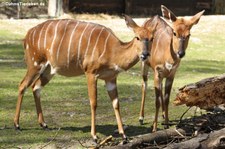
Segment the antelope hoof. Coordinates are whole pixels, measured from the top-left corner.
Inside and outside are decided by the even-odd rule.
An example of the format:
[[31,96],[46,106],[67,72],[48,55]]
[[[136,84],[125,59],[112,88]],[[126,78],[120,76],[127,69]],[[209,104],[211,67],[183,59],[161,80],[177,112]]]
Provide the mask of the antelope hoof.
[[49,130],[47,124],[45,123],[40,123],[40,126],[45,130]]
[[152,131],[151,132],[153,133],[157,131],[157,128],[156,128],[152,126],[151,129],[152,127]]
[[140,120],[139,118],[139,121],[140,125],[144,125],[144,120]]
[[152,130],[152,133],[156,132],[156,130]]
[[20,131],[21,131],[20,126],[18,124],[14,124],[15,130]]
[[140,125],[144,125],[144,118],[142,117],[140,117],[139,120]]
[[122,141],[119,143],[122,145],[127,144],[129,141],[125,134],[122,134]]
[[93,142],[97,144],[99,139],[96,135],[94,136],[93,137]]

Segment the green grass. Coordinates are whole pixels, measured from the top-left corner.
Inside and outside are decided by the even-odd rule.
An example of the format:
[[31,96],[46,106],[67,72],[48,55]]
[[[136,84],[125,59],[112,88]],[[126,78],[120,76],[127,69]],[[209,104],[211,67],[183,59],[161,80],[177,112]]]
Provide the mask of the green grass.
[[[34,100],[32,94],[31,89],[27,90],[23,101],[20,122],[22,128],[21,132],[15,131],[13,127],[13,121],[18,91],[18,84],[22,79],[26,72],[26,67],[24,63],[22,42],[21,41],[24,37],[27,30],[39,21],[32,22],[25,27],[21,26],[17,26],[17,22],[3,21],[0,20],[0,27],[4,30],[0,30],[0,123],[0,147],[7,148],[19,147],[32,148],[43,146],[52,140],[51,144],[55,144],[58,147],[68,147],[72,145],[80,147],[78,140],[85,140],[90,139],[90,107],[87,92],[87,88],[85,76],[70,78],[59,76],[55,76],[47,86],[43,89],[42,96],[42,106],[46,122],[50,126],[50,131],[43,131],[38,125]],[[217,29],[222,23],[220,16],[211,23],[212,16],[207,17],[203,17],[199,24],[193,27],[192,35],[187,52],[176,75],[171,97],[170,112],[170,120],[177,120],[188,107],[182,106],[175,107],[172,103],[179,88],[186,84],[195,82],[205,78],[223,74],[225,65],[225,49],[224,34],[225,29],[221,27]],[[154,104],[154,95],[152,73],[150,72],[148,89],[145,112],[145,125],[140,126],[138,122],[139,112],[141,100],[141,83],[140,62],[136,66],[126,72],[121,73],[118,78],[118,87],[120,102],[120,106],[123,122],[129,126],[126,132],[128,136],[132,137],[139,134],[148,133],[154,117],[154,113],[155,109]],[[98,97],[97,120],[97,129],[98,135],[102,138],[112,134],[117,127],[111,102],[104,87],[104,81],[98,80]],[[129,40],[132,35],[132,32],[127,33],[119,32],[113,29],[122,40]],[[184,116],[187,117],[193,115],[193,109]],[[161,116],[158,122],[162,122]],[[20,33],[15,31],[20,29]],[[159,128],[163,127],[159,123]],[[120,24],[125,23],[122,20]],[[22,21],[17,21],[21,24]]]

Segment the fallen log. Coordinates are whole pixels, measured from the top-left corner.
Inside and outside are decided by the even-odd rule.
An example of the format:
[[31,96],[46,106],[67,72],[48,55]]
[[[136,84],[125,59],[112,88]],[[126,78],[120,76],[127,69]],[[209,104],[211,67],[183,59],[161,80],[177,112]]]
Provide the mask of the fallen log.
[[186,130],[182,129],[165,129],[167,130],[163,130],[152,133],[142,135],[138,136],[132,140],[133,141],[123,145],[121,145],[110,147],[108,148],[113,149],[135,149],[141,146],[141,145],[148,144],[167,144],[170,140],[175,138],[176,137],[180,137],[184,138],[186,135]]
[[202,142],[201,143],[202,148],[206,148],[211,149],[211,148],[215,149],[218,148],[216,149],[220,148],[223,149],[221,148],[225,148],[225,128],[222,129],[217,131],[215,131],[210,133],[208,139],[207,139]]
[[182,149],[186,148],[197,149],[206,149],[204,148],[211,149],[224,148],[225,146],[225,128],[222,129],[217,131],[214,131],[209,134],[206,134],[206,133],[198,135],[198,136],[193,138],[189,140],[178,143],[173,143],[167,146],[165,149]]
[[199,136],[183,142],[170,144],[166,147],[163,149],[197,149],[201,148],[201,142],[208,139],[208,134],[201,134],[203,135],[199,135]]
[[225,74],[223,74],[223,75],[215,77],[207,78],[198,82],[186,85],[183,87],[179,89],[179,93],[178,93],[174,102],[175,105],[179,105],[186,104],[186,106],[196,106],[201,108],[202,109],[209,109],[213,108],[218,105],[223,104],[225,104]]
[[[198,134],[200,135],[191,138],[191,133],[190,135],[187,128],[187,130],[183,129],[169,129],[158,131],[154,133],[152,133],[141,135],[136,137],[130,142],[126,144],[121,144],[117,146],[105,147],[103,148],[108,149],[126,149],[147,148],[154,148],[175,149],[185,149],[189,148],[194,149],[203,149],[208,148],[210,149],[225,148],[225,128],[209,133]],[[170,143],[170,141],[176,139],[174,138],[179,138],[179,139],[178,143]]]
[[123,144],[124,142],[119,143],[120,141],[112,139],[108,146],[103,146],[107,149],[123,149],[154,148],[158,148],[175,149],[192,148],[190,149],[221,148],[225,148],[225,111],[220,112],[209,112],[206,114],[185,119],[180,119],[180,121],[173,122],[176,126],[176,130],[174,127],[169,129],[162,130],[152,133],[145,134],[131,137],[127,143],[128,144]]

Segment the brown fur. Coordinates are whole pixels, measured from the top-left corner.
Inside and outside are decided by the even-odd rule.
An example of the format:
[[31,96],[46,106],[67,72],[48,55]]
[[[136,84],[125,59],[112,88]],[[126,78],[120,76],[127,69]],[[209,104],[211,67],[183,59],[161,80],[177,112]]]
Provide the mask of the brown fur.
[[[190,34],[191,27],[198,22],[200,18],[204,11],[200,12],[191,18],[190,19],[182,18],[178,18],[168,9],[164,6],[161,6],[162,11],[164,18],[164,20],[158,16],[156,16],[149,20],[145,22],[144,27],[151,28],[154,24],[158,23],[154,36],[154,38],[151,49],[149,49],[151,54],[147,61],[143,62],[142,69],[143,78],[142,91],[142,99],[139,122],[143,123],[144,113],[144,106],[146,93],[148,68],[151,67],[153,71],[154,83],[156,100],[155,104],[156,108],[155,117],[153,124],[153,132],[157,130],[157,125],[159,108],[162,107],[162,112],[165,119],[165,123],[167,124],[169,120],[168,115],[168,107],[171,90],[176,71],[180,64],[181,58],[184,56],[186,48],[187,48]],[[166,80],[164,94],[163,93],[163,82],[164,77]]]
[[40,99],[40,94],[41,88],[47,84],[56,73],[62,75],[70,77],[85,74],[87,79],[88,89],[88,93],[90,100],[92,120],[91,123],[91,134],[94,139],[97,139],[95,127],[95,119],[97,104],[97,80],[101,79],[105,80],[108,93],[112,101],[118,125],[119,133],[123,135],[124,138],[126,138],[122,125],[122,121],[120,115],[116,81],[118,73],[122,71],[130,68],[139,61],[139,56],[148,53],[148,48],[146,44],[143,40],[150,40],[153,36],[154,27],[150,31],[143,27],[139,27],[129,16],[124,16],[128,26],[133,29],[136,36],[132,41],[125,43],[119,40],[110,29],[98,24],[84,22],[73,20],[49,20],[34,27],[28,31],[24,41],[26,63],[27,65],[27,72],[19,87],[19,93],[14,121],[15,126],[19,129],[19,120],[20,112],[24,91],[30,86],[32,86],[37,110],[38,120],[41,126],[46,127],[42,111]]

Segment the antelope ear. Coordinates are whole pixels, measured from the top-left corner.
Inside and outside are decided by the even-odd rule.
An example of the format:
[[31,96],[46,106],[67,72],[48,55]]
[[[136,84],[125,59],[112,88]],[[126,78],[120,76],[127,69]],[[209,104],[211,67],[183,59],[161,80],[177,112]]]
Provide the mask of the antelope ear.
[[130,16],[124,14],[125,20],[127,27],[135,31],[135,29],[139,27],[133,20]]
[[177,19],[176,15],[170,10],[166,7],[163,5],[161,5],[161,9],[163,17],[171,22],[175,22]]
[[[156,28],[157,24],[158,26],[158,22],[159,16],[157,15],[150,19],[151,21],[150,25],[144,25],[147,23],[145,22],[142,26],[146,26],[147,29],[153,32],[155,32]],[[147,21],[148,21],[148,20],[147,19]]]
[[151,30],[152,33],[154,36],[158,23],[157,21],[155,24],[154,22],[154,25],[150,28],[152,29],[148,29]]
[[200,19],[200,18],[203,14],[205,11],[205,10],[202,11],[194,15],[190,20],[192,25],[194,25],[198,23]]

